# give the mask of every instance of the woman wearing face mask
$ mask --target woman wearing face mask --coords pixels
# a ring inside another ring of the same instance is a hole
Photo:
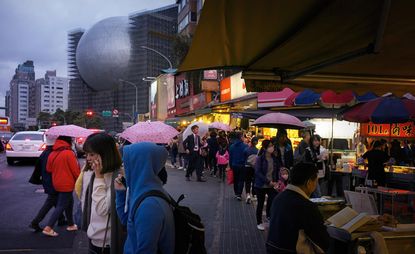
[[[257,221],[257,228],[262,231],[265,230],[265,226],[262,222],[262,213],[265,200],[265,195],[268,195],[266,210],[266,215],[268,219],[270,216],[270,209],[273,200],[277,193],[275,189],[274,189],[277,183],[280,166],[279,160],[273,155],[274,151],[274,146],[270,140],[263,140],[261,150],[259,151],[257,159],[255,165],[255,186],[258,200],[256,213]]]

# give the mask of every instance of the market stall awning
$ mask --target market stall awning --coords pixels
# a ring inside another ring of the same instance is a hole
[[[284,88],[282,91],[278,92],[268,92],[258,93],[258,106],[259,108],[266,107],[281,107],[286,106],[285,103],[288,98],[295,93],[294,91],[289,88]]]
[[[307,89],[298,94],[297,96],[294,100],[294,105],[297,106],[312,106],[317,104],[320,99],[320,94],[315,92],[312,90]]]
[[[319,92],[329,89],[340,90],[352,90],[360,94],[371,90],[379,95],[391,91],[398,96],[408,92],[415,93],[415,38],[414,14],[415,1],[405,0],[347,0],[318,1],[312,0],[263,0],[259,1],[217,0],[210,0],[205,3],[197,29],[189,52],[179,70],[183,71],[229,67],[238,67],[242,69],[248,91],[277,91],[288,85],[295,90],[311,88]]]

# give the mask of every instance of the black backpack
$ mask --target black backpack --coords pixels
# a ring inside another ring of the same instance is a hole
[[[136,211],[145,198],[152,196],[159,197],[163,199],[170,204],[173,208],[173,213],[175,225],[175,254],[206,254],[205,243],[205,229],[203,224],[202,224],[200,216],[192,212],[189,207],[183,206],[178,205],[184,198],[183,193],[176,202],[172,197],[168,197],[161,191],[154,190],[145,193],[138,199],[134,206],[132,210],[132,214],[134,215]]]

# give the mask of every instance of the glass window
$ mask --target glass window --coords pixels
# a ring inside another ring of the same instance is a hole
[[[43,134],[32,134],[22,133],[18,133],[13,136],[12,140],[31,140],[42,141],[43,139]]]
[[[197,20],[197,13],[195,12],[191,12],[190,21],[192,22],[196,22]]]

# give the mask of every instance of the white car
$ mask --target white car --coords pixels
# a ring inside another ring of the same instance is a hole
[[[45,136],[43,132],[33,131],[22,131],[16,133],[10,140],[6,145],[6,156],[8,165],[13,165],[16,160],[28,159],[33,158],[38,158],[45,149],[46,149]]]

